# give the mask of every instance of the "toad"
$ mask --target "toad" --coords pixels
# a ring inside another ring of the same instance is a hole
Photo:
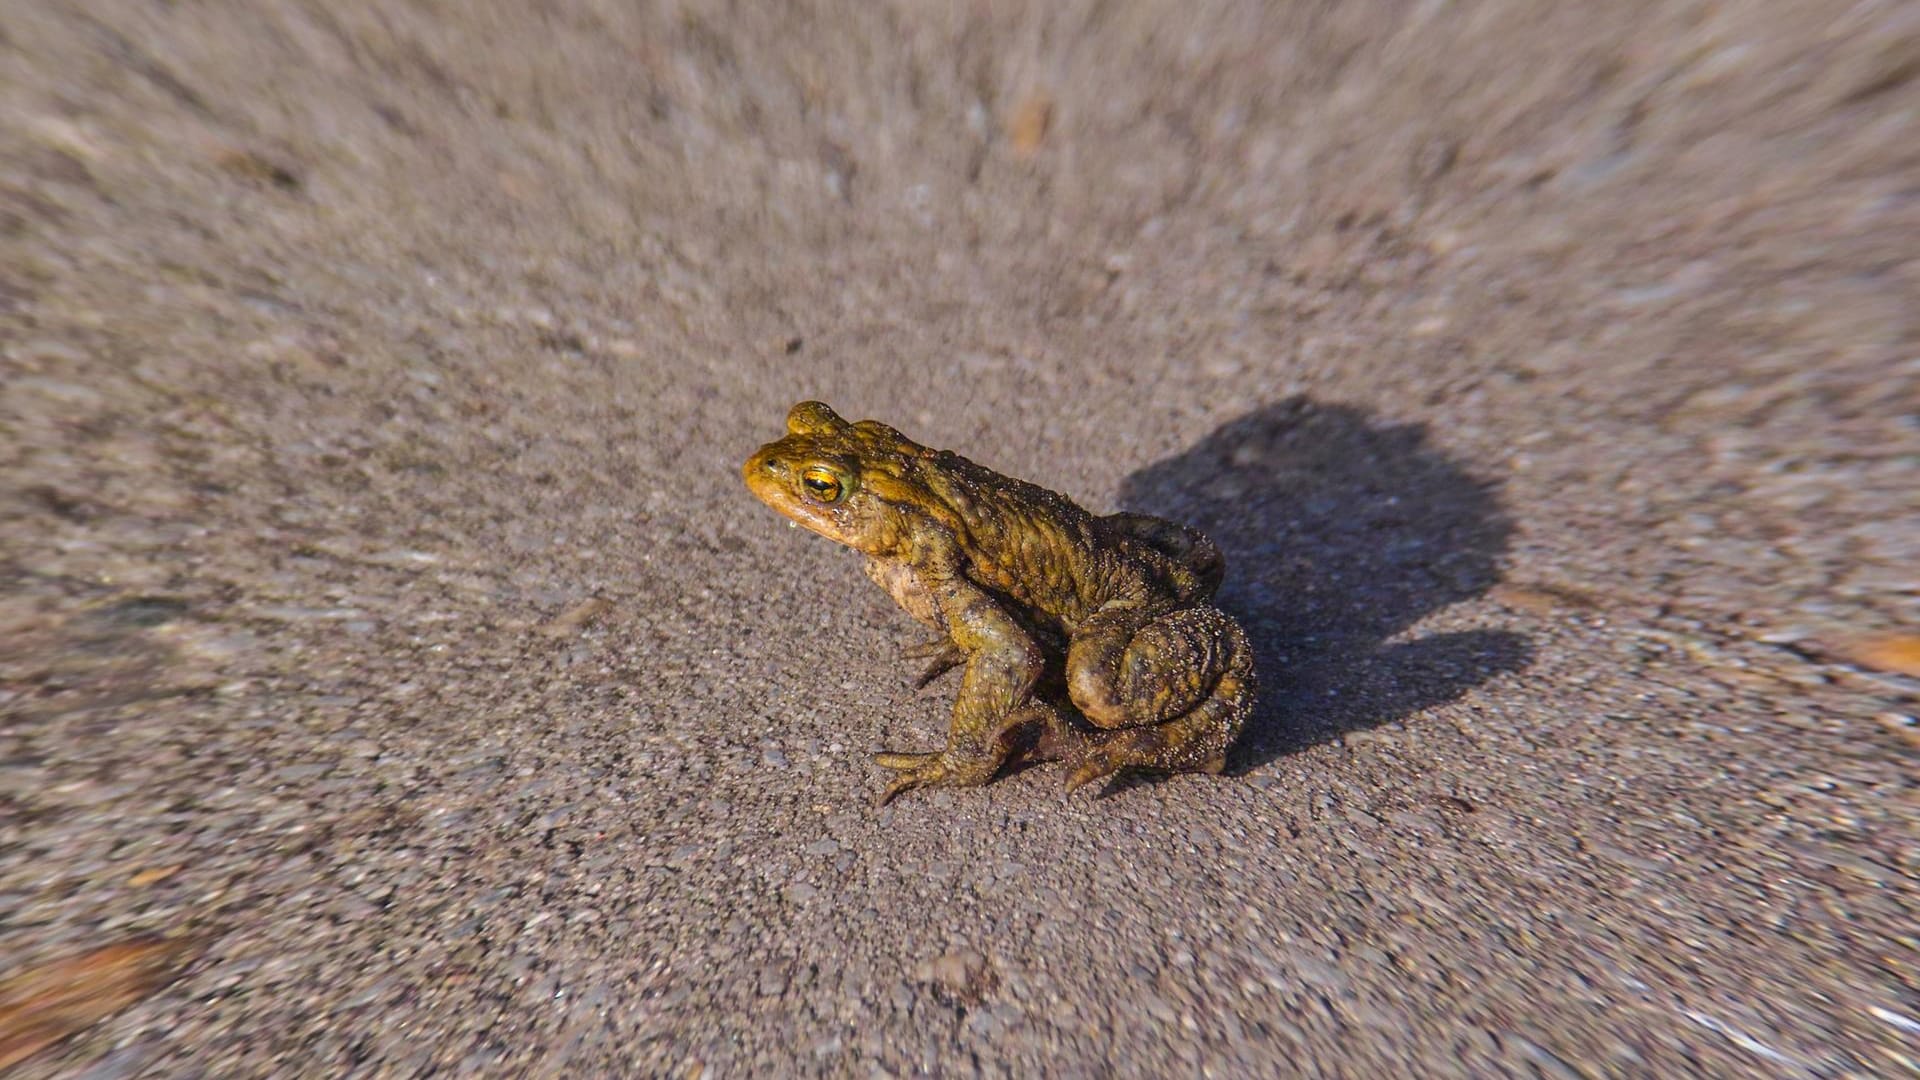
[[[1141,513],[1092,514],[1061,494],[992,471],[950,451],[925,448],[878,421],[847,422],[819,401],[792,407],[785,436],[760,448],[743,466],[744,480],[753,494],[794,523],[864,554],[867,573],[912,617],[936,632],[933,642],[909,650],[909,656],[930,661],[920,686],[956,667],[964,668],[945,747],[931,752],[881,752],[875,761],[897,774],[878,799],[881,806],[911,788],[985,784],[1010,763],[1064,760],[1071,765],[1066,791],[1126,770],[1219,772],[1252,707],[1255,691],[1252,654],[1243,628],[1211,602],[1225,567],[1217,546],[1196,530]]]

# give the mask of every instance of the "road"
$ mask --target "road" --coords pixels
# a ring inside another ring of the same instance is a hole
[[[1076,2],[1042,5],[401,4],[0,2],[0,969],[17,972],[153,934],[185,950],[179,965],[20,1067],[20,1076],[1892,1076],[1920,1070],[1920,814],[1916,814],[1920,404],[1920,34],[1908,5]],[[842,549],[787,525],[744,491],[738,465],[809,397],[1107,509],[1172,515],[1213,532],[1230,559],[1223,600],[1254,636],[1264,698],[1228,775],[1138,781],[1062,799],[1058,766],[874,809],[876,748],[937,746],[953,684],[914,694],[899,648],[919,636]]]

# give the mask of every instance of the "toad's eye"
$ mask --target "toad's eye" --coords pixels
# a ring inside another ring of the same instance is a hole
[[[818,466],[806,470],[802,477],[802,484],[813,498],[824,503],[832,503],[838,501],[843,493],[843,487],[839,478],[830,470]]]

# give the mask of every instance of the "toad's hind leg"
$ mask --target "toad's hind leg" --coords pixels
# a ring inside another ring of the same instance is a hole
[[[1224,557],[1215,543],[1199,531],[1172,521],[1141,513],[1119,512],[1099,519],[1104,528],[1143,543],[1182,566],[1193,575],[1191,586],[1181,598],[1185,602],[1200,602],[1210,599],[1222,583],[1225,571]]]
[[[1068,784],[1068,791],[1123,769],[1220,772],[1227,750],[1239,734],[1251,710],[1255,689],[1251,649],[1242,628],[1222,611],[1206,605],[1166,611],[1120,606],[1097,613],[1075,632],[1067,661],[1068,689],[1074,703],[1091,723],[1104,730],[1092,735]]]

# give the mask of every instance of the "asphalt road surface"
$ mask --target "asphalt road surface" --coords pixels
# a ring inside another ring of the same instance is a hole
[[[1920,728],[1920,383],[1920,22],[1906,3],[1066,3],[1035,5],[180,2],[0,0],[0,976],[80,957],[100,977],[157,935],[178,962],[49,1035],[17,1075],[134,1076],[1900,1076],[1920,1071]],[[1228,775],[1142,780],[1062,799],[1059,766],[874,808],[873,749],[938,745],[953,684],[915,695],[898,648],[920,636],[839,547],[787,525],[745,492],[738,466],[807,397],[1108,509],[1141,508],[1211,530],[1231,560],[1223,599],[1256,640],[1264,698]]]

